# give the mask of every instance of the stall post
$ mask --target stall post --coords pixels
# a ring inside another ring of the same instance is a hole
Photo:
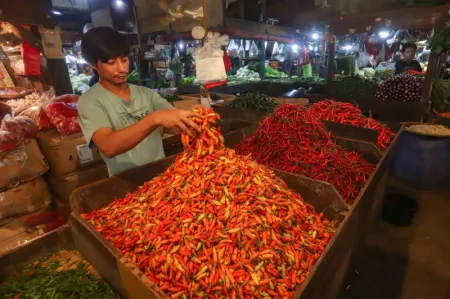
[[[326,44],[327,44],[328,53],[327,62],[326,84],[326,93],[329,94],[331,90],[332,81],[333,79],[333,70],[335,55],[335,46],[336,36],[330,33],[328,29]]]
[[[266,46],[266,40],[261,40],[261,44],[260,49],[261,49],[260,56],[260,76],[261,80],[264,80],[265,78],[266,69],[265,66],[265,53],[266,49],[265,44]]]

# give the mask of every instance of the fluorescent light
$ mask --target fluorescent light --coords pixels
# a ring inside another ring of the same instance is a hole
[[[178,45],[181,50],[183,49],[184,45],[182,41],[180,41]]]
[[[51,12],[55,15],[62,15],[62,13],[56,10],[52,10]]]
[[[313,50],[313,46],[311,45],[310,44],[308,48],[310,48],[308,49],[312,51]]]
[[[349,50],[353,48],[353,46],[351,45],[346,45],[342,47],[344,50]]]
[[[319,34],[317,33],[313,33],[312,36],[312,38],[316,40],[319,39]]]
[[[388,36],[389,38],[390,32],[388,31],[380,31],[378,34],[379,37],[383,39],[387,38]]]
[[[121,7],[125,5],[124,1],[120,0],[116,0],[116,5],[119,7]]]
[[[299,45],[294,44],[290,46],[292,47],[291,48],[295,51],[297,51],[299,47],[297,46]]]

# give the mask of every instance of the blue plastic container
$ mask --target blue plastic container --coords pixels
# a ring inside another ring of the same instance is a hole
[[[425,187],[441,187],[450,186],[450,137],[432,137],[414,134],[404,131],[399,138],[399,144],[394,154],[394,158],[392,164],[392,170],[395,177],[414,184]]]

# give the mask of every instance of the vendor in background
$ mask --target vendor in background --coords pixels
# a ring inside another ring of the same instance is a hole
[[[409,71],[407,70],[413,70],[418,72],[422,72],[422,69],[420,63],[416,60],[414,59],[416,54],[417,48],[418,47],[414,44],[411,43],[407,44],[403,44],[402,47],[401,51],[403,55],[403,59],[400,60],[395,63],[395,75],[401,74],[407,72]]]
[[[191,127],[200,132],[200,128],[189,118],[194,116],[202,118],[192,111],[175,109],[172,105],[149,88],[128,84],[126,80],[129,69],[129,49],[125,37],[118,32],[108,27],[98,27],[87,32],[81,43],[81,47],[84,58],[92,68],[96,70],[99,76],[99,82],[82,95],[77,102],[79,114],[78,118],[85,138],[89,146],[98,148],[111,176],[133,168],[165,157],[159,128],[163,127],[176,134],[183,131],[193,138],[193,133],[187,128]]]

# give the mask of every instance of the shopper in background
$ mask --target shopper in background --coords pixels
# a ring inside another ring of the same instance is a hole
[[[420,64],[415,58],[417,47],[416,45],[412,43],[407,43],[409,44],[403,44],[402,47],[401,51],[403,55],[403,59],[400,60],[395,63],[395,73],[396,75],[408,72],[408,70],[414,70],[412,71],[422,72],[422,69]]]
[[[183,131],[193,137],[188,127],[201,130],[189,117],[202,117],[191,111],[175,109],[171,104],[150,89],[144,87],[128,84],[126,80],[129,69],[129,47],[124,36],[109,27],[98,27],[87,32],[82,41],[81,46],[82,54],[91,67],[96,70],[99,76],[99,82],[91,87],[78,101],[79,121],[86,140],[90,146],[95,146],[99,149],[111,176],[135,167],[163,158],[164,154],[161,135],[159,128],[163,127],[169,129],[171,133],[177,133]]]

